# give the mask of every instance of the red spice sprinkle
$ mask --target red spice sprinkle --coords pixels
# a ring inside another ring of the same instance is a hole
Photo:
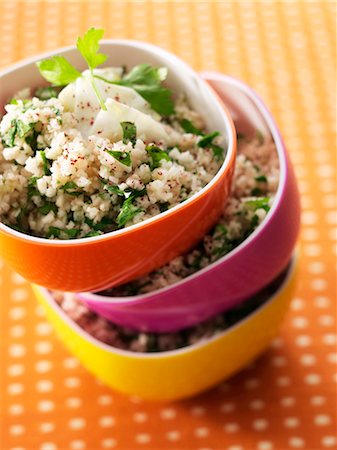
[[[115,100],[119,102],[120,100],[120,99],[119,95],[116,95],[115,98]]]

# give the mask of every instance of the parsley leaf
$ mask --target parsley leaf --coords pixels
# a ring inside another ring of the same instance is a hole
[[[245,202],[246,205],[255,211],[258,209],[264,209],[267,213],[270,209],[270,207],[268,203],[269,202],[269,198],[267,197],[263,197],[255,200],[250,200]]]
[[[135,197],[131,196],[129,198],[124,201],[121,207],[121,209],[116,219],[116,221],[119,227],[120,228],[124,227],[126,223],[132,219],[135,215],[142,211],[141,209],[136,207],[133,203],[134,198]]]
[[[267,179],[265,175],[261,175],[256,177],[255,176],[255,180],[258,182],[261,182],[266,183],[267,181]]]
[[[195,127],[192,122],[186,119],[182,119],[179,123],[180,123],[180,125],[186,133],[189,133],[197,135],[203,136],[204,134],[201,130]]]
[[[37,180],[40,178],[38,177],[34,176],[28,179],[28,198],[30,199],[35,196],[41,196],[41,194],[38,189],[37,186]]]
[[[55,203],[50,202],[46,201],[42,206],[38,208],[38,212],[44,215],[46,215],[51,211],[53,211],[56,216],[58,209]]]
[[[57,238],[61,237],[62,238],[75,238],[80,234],[81,230],[79,229],[62,229],[57,227],[51,226],[50,226],[47,234],[47,238],[53,237]]]
[[[41,74],[44,78],[55,86],[64,86],[74,81],[82,74],[68,62],[64,57],[60,56],[53,56],[52,58],[40,61],[36,63],[39,70]]]
[[[96,85],[93,70],[95,68],[106,61],[107,56],[99,52],[99,41],[102,37],[105,31],[101,29],[90,28],[83,37],[79,37],[77,41],[77,47],[80,52],[87,63],[89,67],[91,75],[91,83],[94,91],[99,101],[102,110],[106,111],[107,109],[104,101],[99,90]]]
[[[99,41],[102,37],[104,33],[103,29],[90,28],[84,35],[83,37],[79,37],[77,41],[77,47],[80,52],[91,70],[102,64],[107,60],[107,56],[99,52]]]
[[[76,183],[72,181],[68,181],[70,182],[66,182],[61,188],[63,190],[69,195],[74,196],[78,196],[84,193],[83,192],[82,190],[77,191],[73,190],[78,188],[78,187]]]
[[[160,165],[161,160],[171,161],[171,159],[167,153],[165,151],[158,147],[154,145],[147,145],[145,149],[148,153],[150,157],[151,161],[150,167],[151,169],[152,170],[161,166]]]
[[[111,185],[107,184],[104,186],[106,190],[107,190],[111,193],[116,194],[116,195],[124,198],[125,196],[125,192],[116,185]]]
[[[14,118],[11,122],[11,125],[8,131],[3,135],[2,140],[5,146],[6,145],[8,147],[13,147],[15,142],[15,138],[17,133],[17,122]]]
[[[167,78],[167,69],[162,67],[160,68],[155,68],[148,64],[141,64],[134,67],[128,74],[124,76],[122,80],[113,83],[133,88],[137,92],[149,103],[152,109],[161,115],[168,116],[174,113],[174,103],[171,97],[171,91],[160,84]]]
[[[44,175],[49,175],[51,174],[50,167],[50,163],[48,159],[46,158],[45,151],[43,151],[43,150],[39,152],[42,160],[43,168]]]
[[[212,133],[205,135],[198,141],[197,145],[202,148],[210,147],[213,151],[214,157],[219,160],[224,158],[223,157],[224,149],[217,145],[212,142],[214,138],[220,135],[221,134],[217,131],[212,132]]]
[[[130,152],[115,151],[111,150],[105,149],[106,152],[112,156],[118,161],[122,164],[128,167],[130,167],[132,163],[131,158]]]
[[[136,144],[136,136],[137,132],[135,124],[131,122],[121,122],[120,124],[123,130],[123,143],[126,144],[129,142],[131,142],[133,146]]]

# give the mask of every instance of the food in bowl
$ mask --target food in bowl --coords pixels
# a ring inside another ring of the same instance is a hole
[[[30,89],[19,92],[5,108],[6,112],[0,124],[0,220],[12,228],[35,236],[56,239],[66,239],[96,236],[141,222],[165,211],[188,199],[209,183],[218,171],[225,157],[224,143],[218,131],[207,133],[204,121],[200,114],[191,108],[184,96],[174,99],[171,91],[162,85],[167,75],[167,68],[140,64],[128,70],[122,67],[96,68],[106,60],[106,56],[98,52],[98,42],[102,35],[102,30],[90,29],[78,42],[78,48],[88,63],[90,69],[80,73],[61,55],[38,62],[41,74],[55,86],[64,88],[40,87],[32,94]]]
[[[213,337],[234,325],[252,313],[266,302],[279,288],[287,277],[289,272],[289,264],[286,269],[268,285],[256,294],[239,305],[229,310],[219,314],[197,325],[173,332],[167,333],[158,333],[139,331],[121,326],[114,323],[95,313],[79,300],[74,293],[68,293],[59,291],[51,292],[51,294],[58,305],[68,316],[72,320],[78,325],[87,333],[96,339],[113,347],[133,352],[162,352],[174,350],[196,344]]]
[[[123,297],[149,293],[173,284],[208,266],[233,250],[245,240],[262,222],[266,217],[271,206],[279,184],[279,161],[274,142],[270,135],[264,136],[257,129],[254,138],[247,137],[242,134],[238,136],[237,156],[231,191],[229,198],[224,205],[223,213],[215,227],[192,249],[184,255],[179,256],[147,275],[131,282],[99,292],[99,295],[115,297]]]

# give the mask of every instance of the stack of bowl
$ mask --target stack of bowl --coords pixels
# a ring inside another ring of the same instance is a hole
[[[145,61],[154,64],[168,67],[170,75],[168,82],[174,91],[185,91],[192,106],[205,117],[208,128],[217,129],[226,137],[228,149],[224,163],[216,176],[204,189],[187,201],[151,219],[128,228],[100,236],[69,241],[51,241],[25,235],[0,223],[0,250],[6,260],[22,275],[34,283],[33,287],[39,301],[44,305],[47,316],[68,348],[79,358],[86,367],[107,384],[122,392],[154,400],[172,400],[195,395],[234,373],[261,352],[276,334],[292,295],[296,274],[296,258],[294,250],[299,229],[300,206],[295,177],[283,142],[274,120],[259,97],[245,84],[229,77],[214,73],[205,73],[199,76],[177,58],[151,45],[129,41],[106,41],[102,46],[104,53],[112,55],[118,64],[134,65]],[[276,148],[280,169],[279,183],[273,204],[264,221],[240,245],[217,261],[176,283],[146,294],[123,297],[101,296],[98,291],[127,282],[152,271],[193,247],[218,220],[229,193],[235,161],[236,134],[254,135],[257,130],[273,139]],[[97,314],[120,326],[151,333],[171,333],[197,325],[217,315],[242,305],[253,296],[263,295],[265,299],[261,305],[233,326],[209,338],[177,350],[141,354],[112,347],[99,341],[80,328],[57,304],[49,289],[77,292],[77,297]],[[40,56],[0,74],[3,87],[0,100],[1,105],[14,92],[28,85],[37,86],[39,82],[34,63]],[[76,66],[80,65],[73,47],[54,53],[66,55]]]

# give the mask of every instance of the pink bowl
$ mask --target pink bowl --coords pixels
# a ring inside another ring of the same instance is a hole
[[[216,262],[175,284],[148,294],[125,297],[107,297],[90,293],[77,294],[92,310],[118,324],[137,329],[156,332],[168,332],[191,326],[232,307],[256,293],[272,281],[287,265],[291,257],[299,231],[300,221],[300,208],[299,195],[293,169],[279,131],[272,116],[262,101],[252,89],[238,80],[216,73],[204,73],[204,78],[217,92],[228,108],[233,118],[237,131],[247,134],[254,133],[257,128],[264,134],[270,133],[275,142],[280,164],[280,180],[274,202],[265,220],[244,242],[231,252]]]

